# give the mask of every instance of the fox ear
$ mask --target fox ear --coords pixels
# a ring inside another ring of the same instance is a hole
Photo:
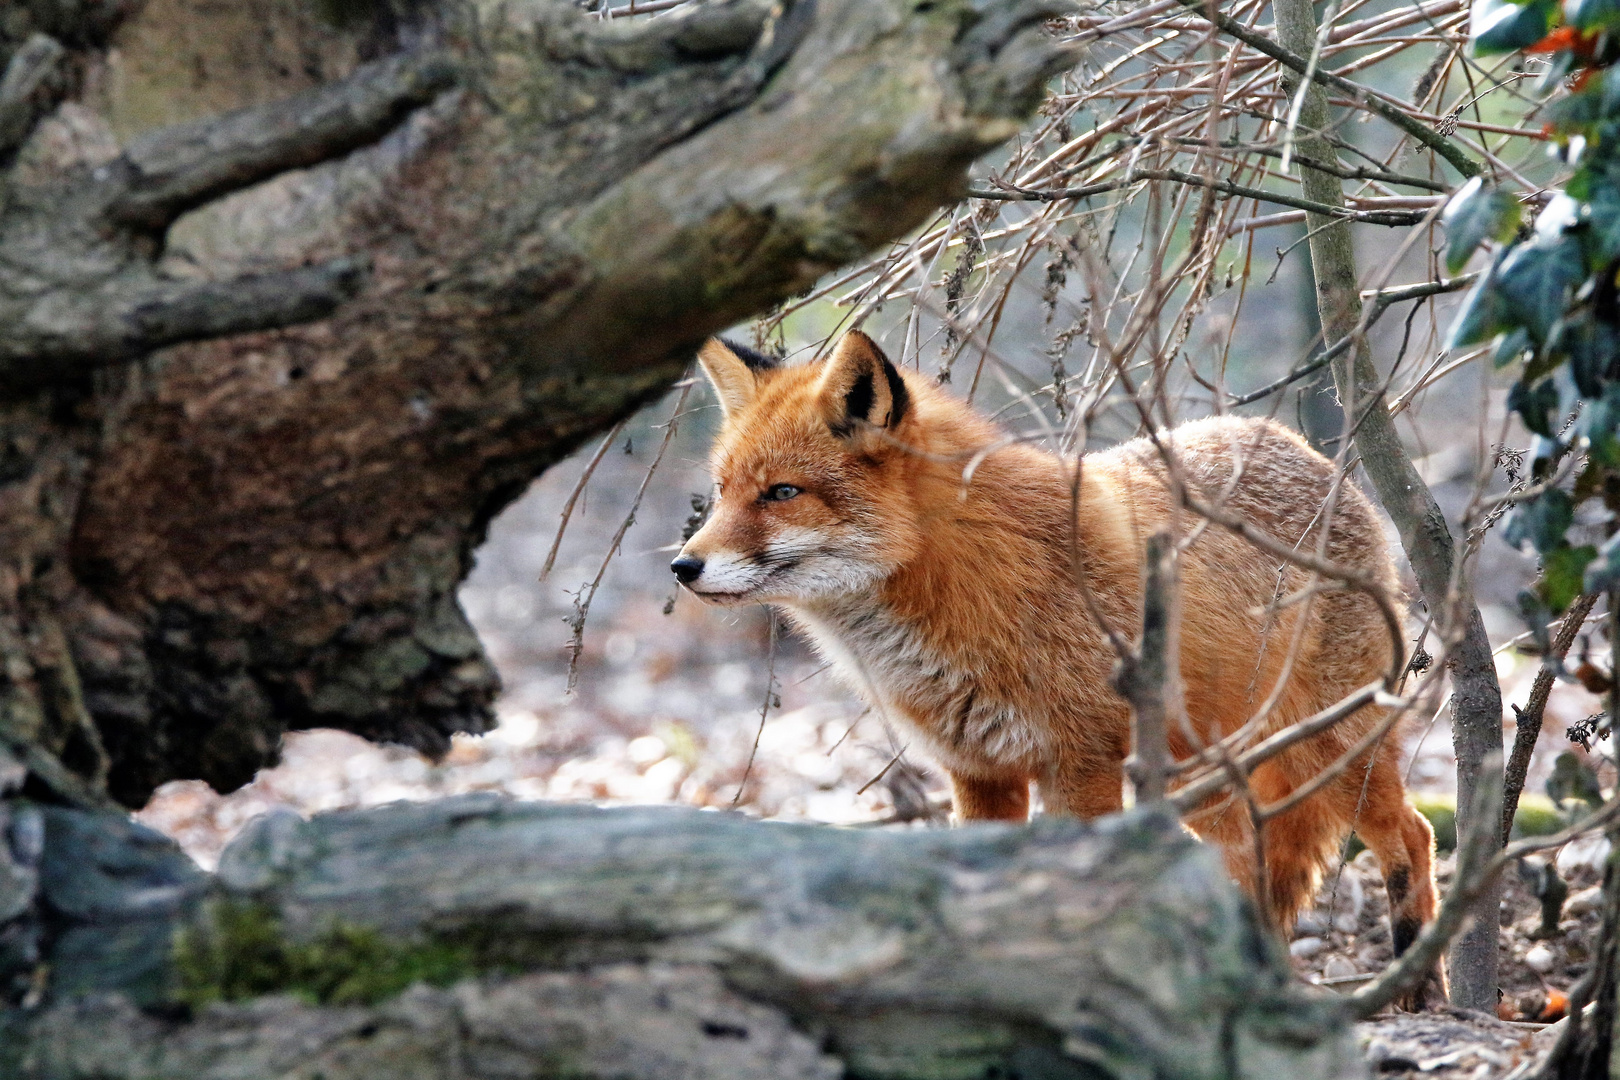
[[[862,423],[892,429],[900,423],[909,407],[909,394],[900,373],[871,338],[860,331],[850,331],[844,335],[827,363],[821,378],[819,394],[833,433],[841,437],[852,434]]]
[[[700,365],[714,387],[725,417],[730,419],[745,408],[755,397],[758,387],[758,374],[778,366],[776,361],[753,350],[719,338],[710,338],[701,348],[698,355]]]

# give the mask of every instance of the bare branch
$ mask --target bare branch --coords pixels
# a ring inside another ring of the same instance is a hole
[[[1086,197],[1115,190],[1148,180],[1168,181],[1200,187],[1232,197],[1255,199],[1364,223],[1391,226],[1411,226],[1423,220],[1428,211],[1412,209],[1358,210],[1337,206],[1276,192],[1174,170],[1148,169],[1133,169],[1122,179],[1073,188],[1035,190],[1006,185],[1005,189],[977,187],[969,191],[970,197],[998,201],[1039,201],[1046,202]]]
[[[1357,343],[1393,304],[1459,290],[1471,284],[1479,275],[1475,273],[1455,278],[1367,292],[1362,298],[1372,303],[1365,311],[1357,328],[1309,361],[1296,367],[1280,378],[1254,391],[1226,399],[1225,404],[1228,408],[1252,403],[1280,390],[1326,367]]]
[[[35,33],[12,56],[0,81],[0,155],[5,155],[22,143],[31,130],[38,116],[35,94],[48,76],[55,70],[65,51],[55,39],[43,34]]]
[[[358,259],[342,258],[321,265],[218,282],[173,281],[142,273],[119,279],[94,292],[46,295],[0,333],[0,384],[14,389],[71,381],[96,367],[135,357],[165,345],[232,334],[278,328],[323,318],[360,291],[367,269]]]
[[[1382,681],[1366,685],[1328,708],[1273,735],[1237,757],[1232,763],[1244,773],[1296,744],[1317,735],[1378,700],[1384,693]],[[1229,768],[1216,767],[1207,774],[1182,785],[1168,799],[1180,811],[1185,813],[1195,809],[1211,796],[1228,786],[1232,781]],[[1403,699],[1390,699],[1387,703],[1397,706],[1404,705]]]
[[[1565,614],[1552,643],[1552,648],[1537,673],[1525,706],[1521,709],[1515,705],[1516,727],[1514,742],[1506,769],[1502,816],[1502,840],[1505,845],[1508,841],[1533,752],[1543,726],[1544,711],[1559,667],[1596,602],[1599,594],[1587,593],[1578,597]]]
[[[1112,678],[1116,689],[1130,704],[1133,716],[1134,747],[1127,766],[1140,803],[1164,800],[1169,762],[1168,733],[1169,702],[1179,691],[1176,546],[1168,532],[1161,530],[1151,535],[1146,542],[1142,638],[1137,648],[1120,656]]]
[[[1392,601],[1380,584],[1364,575],[1310,553],[1299,551],[1259,530],[1240,516],[1203,502],[1188,492],[1184,492],[1183,504],[1196,513],[1239,535],[1258,548],[1280,559],[1344,584],[1369,596],[1379,608],[1391,638],[1392,648],[1391,667],[1385,678],[1385,689],[1392,691],[1398,683],[1405,666],[1404,653],[1404,630],[1401,618]]]
[[[104,214],[117,225],[158,232],[185,211],[279,173],[329,160],[374,141],[397,125],[408,112],[427,103],[457,82],[459,63],[445,53],[393,57],[364,66],[349,77],[283,100],[163,129],[136,141],[100,178],[109,193]]]

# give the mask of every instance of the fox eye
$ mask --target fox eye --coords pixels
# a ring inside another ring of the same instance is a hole
[[[765,501],[787,501],[799,495],[802,489],[791,484],[777,484],[768,488],[761,497]]]

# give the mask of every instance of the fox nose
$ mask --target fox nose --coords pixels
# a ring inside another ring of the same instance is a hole
[[[689,584],[697,579],[703,571],[704,565],[702,560],[690,555],[681,555],[672,561],[670,565],[672,571],[681,583]]]

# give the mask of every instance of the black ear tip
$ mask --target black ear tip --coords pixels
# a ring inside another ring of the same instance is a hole
[[[780,362],[775,358],[726,338],[719,338],[720,342],[740,359],[751,370],[757,372],[774,369],[780,366]]]
[[[885,358],[883,367],[891,398],[888,426],[896,425],[906,414],[910,405],[909,392],[902,376],[897,368]]]

